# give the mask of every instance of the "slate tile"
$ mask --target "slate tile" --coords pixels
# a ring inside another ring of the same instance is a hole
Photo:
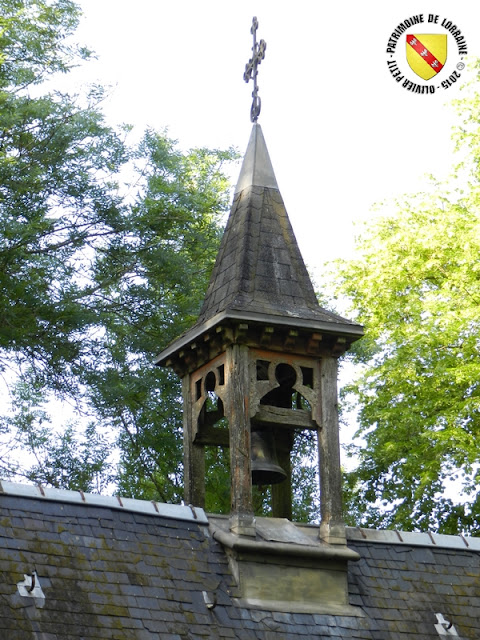
[[[252,633],[252,631],[242,630],[244,629],[239,629],[237,630],[236,631],[236,637],[240,640],[253,640],[258,637],[256,634]]]
[[[152,619],[151,613],[148,609],[144,609],[137,607],[133,606],[129,606],[129,615],[133,618],[140,620],[144,623],[148,620]]]
[[[363,600],[361,596],[359,595],[352,594],[350,593],[349,601],[352,606],[362,606],[363,604]]]
[[[298,625],[305,625],[303,626],[312,625],[313,623],[313,616],[312,614],[308,614],[294,613],[293,616],[293,624]]]
[[[218,629],[218,637],[223,638],[236,638],[238,637],[235,631],[229,627],[226,627]],[[203,633],[205,633],[205,630],[203,630]]]
[[[471,638],[477,636],[479,600],[475,585],[479,575],[478,558],[467,551],[462,557],[476,560],[465,567],[461,560],[457,567],[451,560],[458,555],[431,548],[435,564],[422,562],[411,553],[407,568],[404,564],[405,551],[391,555],[392,561],[373,557],[367,544],[358,543],[357,548],[365,550],[365,576],[352,564],[351,601],[364,605],[370,627],[365,627],[365,620],[344,619],[340,617],[322,618],[336,621],[336,626],[307,624],[315,619],[308,614],[275,614],[265,612],[261,614],[277,626],[275,631],[260,617],[256,623],[248,610],[240,610],[232,605],[225,585],[218,590],[219,603],[213,612],[209,612],[202,601],[201,591],[213,568],[214,575],[222,578],[222,585],[230,584],[232,580],[223,551],[217,543],[205,539],[204,532],[187,523],[154,526],[147,532],[151,517],[143,516],[135,525],[135,552],[129,552],[130,534],[123,528],[135,521],[120,511],[111,511],[109,520],[122,523],[122,528],[116,527],[116,537],[108,538],[109,526],[102,532],[100,555],[94,554],[96,547],[89,548],[94,526],[103,531],[98,518],[64,519],[62,533],[53,514],[41,531],[48,534],[55,530],[64,541],[63,554],[48,555],[34,550],[35,540],[6,540],[14,547],[9,550],[3,539],[0,567],[16,579],[19,573],[14,571],[15,559],[27,541],[25,563],[35,560],[51,581],[47,601],[57,609],[50,614],[48,631],[42,629],[44,636],[57,624],[57,640],[59,628],[71,632],[75,625],[65,623],[65,614],[70,592],[79,596],[69,609],[77,616],[81,611],[82,597],[86,597],[90,607],[101,612],[110,602],[112,611],[119,612],[127,606],[132,619],[146,619],[151,615],[150,623],[159,623],[158,630],[136,629],[115,630],[113,625],[124,617],[109,618],[111,624],[100,631],[83,623],[84,637],[97,640],[116,637],[139,640],[140,635],[128,636],[129,632],[147,633],[148,640],[187,635],[190,628],[185,617],[196,616],[197,637],[213,637],[208,633],[215,628],[216,637],[230,637],[266,638],[266,632],[277,640],[282,637],[343,638],[354,640],[365,638],[379,638],[389,640],[396,634],[404,640],[423,640],[434,636],[419,634],[412,636],[411,625],[424,626],[423,619],[429,606],[460,606],[462,611],[462,624]],[[202,565],[190,570],[188,563],[201,553]],[[89,573],[79,572],[78,564],[80,560],[85,564],[90,560]],[[168,567],[163,567],[159,559],[177,559]],[[74,506],[79,513],[89,512],[94,507]],[[149,566],[157,572],[150,575],[139,572]],[[110,592],[112,582],[121,580],[116,592]],[[69,546],[67,533],[79,542]],[[168,616],[169,620],[154,620],[155,615]],[[222,620],[214,617],[215,611],[224,613]],[[395,597],[384,598],[385,590]],[[174,579],[168,578],[167,569],[174,575]],[[144,598],[143,606],[139,605],[138,598]],[[207,622],[215,619],[215,627]],[[208,564],[204,559],[208,552]],[[144,559],[135,563],[139,556]]]
[[[293,614],[289,613],[277,612],[273,612],[272,616],[274,621],[286,624],[294,624],[293,618]]]
[[[450,554],[449,559],[451,565],[457,567],[467,567],[467,568],[472,566],[472,557],[469,555],[463,554],[457,553],[459,554]]]
[[[171,606],[170,602],[165,601],[164,606],[160,605],[156,608],[150,610],[150,615],[149,619],[145,621],[145,626],[148,628],[153,628],[150,620],[156,623],[162,623],[164,627],[167,622],[175,622],[178,611],[174,610],[170,610]]]
[[[131,575],[128,575],[129,580],[129,584],[119,584],[119,593],[123,595],[131,597],[144,595],[144,586],[137,584],[131,584]]]
[[[438,584],[438,583],[434,585],[434,591],[436,594],[445,595],[452,595],[456,593],[455,589],[457,588],[452,585],[453,584]]]

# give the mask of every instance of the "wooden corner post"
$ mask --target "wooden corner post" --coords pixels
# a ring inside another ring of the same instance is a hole
[[[321,522],[319,536],[325,543],[346,545],[345,527],[342,512],[342,483],[340,461],[340,453],[338,415],[338,404],[337,381],[338,369],[337,358],[330,356],[323,356],[320,362],[319,405],[321,426],[318,432],[319,458]]]
[[[204,448],[194,442],[193,407],[193,403],[191,385],[191,374],[186,374],[182,379],[182,390],[184,411],[183,412],[184,450],[184,499],[185,503],[201,507],[205,507],[205,455]]]
[[[250,441],[249,392],[249,351],[247,345],[233,344],[227,349],[228,403],[226,410],[228,412],[230,447],[231,479],[231,503],[230,530],[237,535],[255,536],[255,521],[253,512]]]

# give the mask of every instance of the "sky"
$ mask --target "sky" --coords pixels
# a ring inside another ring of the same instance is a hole
[[[252,83],[245,84],[242,73],[252,53],[251,17],[258,17],[257,38],[267,42],[266,55],[259,68],[258,85],[263,108],[259,117],[281,192],[307,266],[313,274],[316,286],[321,289],[321,267],[325,261],[351,255],[355,235],[360,231],[359,221],[371,218],[374,203],[425,188],[425,174],[446,177],[452,162],[451,128],[454,112],[445,104],[461,95],[458,85],[472,73],[465,69],[460,80],[447,89],[439,88],[432,94],[415,94],[396,82],[386,62],[392,59],[405,69],[405,42],[397,44],[394,57],[386,53],[389,37],[398,25],[413,16],[439,15],[437,25],[422,24],[411,29],[415,33],[429,32],[447,34],[449,51],[439,81],[454,71],[460,57],[453,36],[438,25],[445,19],[457,25],[467,45],[469,57],[480,56],[480,3],[462,0],[454,4],[446,1],[389,3],[375,0],[334,2],[265,0],[230,2],[226,0],[79,0],[84,14],[76,39],[96,52],[97,58],[71,74],[70,82],[99,82],[111,86],[110,97],[103,105],[109,122],[134,124],[134,135],[139,136],[146,127],[167,131],[185,148],[196,146],[224,148],[234,145],[243,154],[249,138]],[[409,77],[423,82],[409,70]]]

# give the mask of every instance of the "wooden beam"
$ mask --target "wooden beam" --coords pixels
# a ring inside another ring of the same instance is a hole
[[[272,338],[274,333],[274,328],[269,326],[265,327],[264,328],[260,339],[260,343],[265,346],[269,346],[271,343]]]
[[[197,446],[193,441],[192,435],[193,429],[192,417],[193,415],[192,409],[191,386],[190,376],[186,375],[182,381],[182,388],[184,404],[183,422],[184,434],[184,499],[186,504],[190,504],[203,508],[205,505],[205,463],[203,446]]]
[[[299,333],[297,330],[290,330],[287,335],[284,342],[284,348],[287,349],[292,349],[295,347],[296,343]]]
[[[229,447],[230,443],[229,438],[229,430],[224,428],[204,427],[197,432],[195,439],[195,443],[205,446],[207,445]]]
[[[305,429],[318,430],[318,425],[312,419],[310,411],[304,410],[297,410],[275,407],[267,405],[259,405],[256,414],[252,417],[252,421],[256,424],[263,424],[270,425],[274,424],[282,428],[297,429]]]
[[[319,349],[320,343],[322,340],[322,335],[318,333],[313,333],[308,340],[307,345],[307,352],[313,354],[314,354],[318,353]]]

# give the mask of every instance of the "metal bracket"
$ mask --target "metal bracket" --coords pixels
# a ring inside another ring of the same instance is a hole
[[[20,596],[25,597],[33,598],[36,606],[42,608],[45,602],[45,596],[41,587],[37,572],[34,570],[30,575],[24,574],[24,581],[17,583],[17,588]]]
[[[452,622],[445,620],[444,616],[440,613],[436,613],[437,622],[434,626],[440,636],[451,636],[458,637],[458,634]]]

